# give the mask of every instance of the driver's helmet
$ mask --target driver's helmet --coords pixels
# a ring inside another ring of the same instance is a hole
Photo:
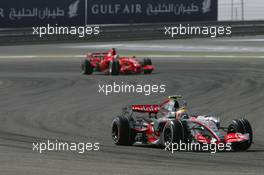
[[[184,99],[180,105],[179,111],[180,110],[186,113],[188,112],[187,103]]]
[[[174,96],[169,96],[169,100],[170,98],[174,103],[174,109],[176,113],[176,118],[187,119],[189,118],[187,106],[187,102],[183,100],[181,101],[177,100],[180,98],[182,98],[182,96],[180,95],[172,95]]]
[[[116,55],[116,50],[117,49],[113,48],[112,48],[111,52],[112,50],[112,55]]]
[[[168,97],[172,102],[173,100],[174,106],[175,111],[181,110],[185,110],[187,113],[187,102],[185,100],[179,101],[178,99],[182,98],[182,96],[180,95],[173,95]]]
[[[114,48],[110,49],[108,52],[108,56],[115,56],[116,54],[116,49]]]

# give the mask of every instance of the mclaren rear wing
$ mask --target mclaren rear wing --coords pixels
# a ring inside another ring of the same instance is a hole
[[[148,113],[152,113],[157,114],[159,111],[160,106],[155,104],[153,105],[133,105],[131,106],[133,111],[137,112]]]

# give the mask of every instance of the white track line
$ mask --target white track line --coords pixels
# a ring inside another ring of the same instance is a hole
[[[32,58],[82,58],[86,56],[84,55],[0,55],[0,59],[18,59],[29,58],[27,59]]]
[[[137,55],[137,57],[143,57],[162,58],[193,58],[197,57],[201,58],[264,58],[264,55],[214,55],[208,54],[202,55],[204,54],[198,55],[180,55],[176,54],[168,55],[157,54],[153,55],[147,55],[143,54],[145,55]],[[0,55],[0,59],[20,59],[43,58],[85,58],[85,55]]]

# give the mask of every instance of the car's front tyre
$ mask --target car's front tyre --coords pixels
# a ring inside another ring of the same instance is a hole
[[[244,134],[248,133],[249,135],[249,140],[247,141],[236,143],[232,143],[232,145],[231,146],[234,151],[243,151],[247,150],[251,146],[253,139],[253,135],[252,128],[248,120],[244,118],[240,119],[234,119],[230,125],[228,127],[228,133],[240,133]]]
[[[146,57],[143,61],[143,66],[153,65],[152,64],[152,63],[151,59],[147,58]],[[151,69],[146,69],[142,72],[144,72],[144,74],[151,74],[153,70]]]

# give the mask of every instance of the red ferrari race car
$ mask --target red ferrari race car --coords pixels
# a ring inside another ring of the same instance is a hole
[[[251,126],[248,120],[244,118],[240,119],[235,119],[226,127],[220,127],[219,119],[209,115],[188,115],[187,110],[186,103],[178,99],[182,96],[171,96],[160,104],[148,105],[133,105],[123,108],[122,114],[114,119],[112,123],[112,140],[117,145],[133,145],[134,143],[141,144],[148,144],[161,146],[165,146],[168,144],[179,143],[179,142],[183,143],[212,144],[212,143],[219,144],[230,144],[230,150],[237,151],[243,151],[248,149],[252,143],[253,135]]]
[[[142,63],[136,59],[135,56],[131,57],[119,57],[119,55],[117,55],[115,48],[111,49],[107,52],[103,53],[88,53],[85,60],[83,61],[82,66],[81,65],[83,74],[91,74],[95,71],[100,72],[111,75],[128,74],[138,74],[143,72],[145,74],[151,74],[154,69],[151,59],[147,58],[143,59]]]

